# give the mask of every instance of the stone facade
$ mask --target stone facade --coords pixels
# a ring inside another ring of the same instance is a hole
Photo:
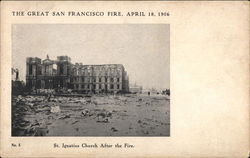
[[[26,84],[28,88],[33,90],[40,89],[53,89],[57,90],[62,89],[71,89],[79,93],[117,93],[119,92],[124,93],[129,92],[129,79],[126,71],[123,65],[119,64],[92,65],[84,65],[81,63],[72,64],[70,57],[66,56],[58,56],[56,60],[50,60],[48,56],[46,57],[48,58],[42,61],[38,58],[32,58],[30,57],[26,59],[26,65],[27,69],[26,76]]]

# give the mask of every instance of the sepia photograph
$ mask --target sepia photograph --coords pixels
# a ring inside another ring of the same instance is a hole
[[[11,127],[11,134],[13,137],[18,136],[138,136],[152,136],[161,137],[163,136],[170,137],[170,96],[170,24],[12,24],[11,34],[12,38],[12,66],[11,70],[12,74]]]

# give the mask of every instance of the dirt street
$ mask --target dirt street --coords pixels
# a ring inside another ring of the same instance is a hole
[[[105,95],[101,96],[83,97],[54,97],[48,98],[44,96],[21,96],[13,97],[12,102],[12,136],[170,136],[170,101],[166,95],[157,95],[153,96],[130,94],[129,95],[109,96]]]

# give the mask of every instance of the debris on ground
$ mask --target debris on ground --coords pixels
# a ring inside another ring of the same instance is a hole
[[[59,113],[60,111],[60,107],[58,106],[52,106],[50,112],[55,113]]]
[[[87,109],[83,109],[82,113],[81,111],[82,116],[86,116],[89,115],[89,110]]]
[[[77,120],[73,122],[70,124],[75,124],[80,121]]]
[[[161,134],[165,136],[169,135],[170,123],[170,110],[169,106],[170,102],[166,96],[154,95],[147,96],[147,95],[132,94],[122,95],[101,95],[84,96],[77,95],[73,97],[49,95],[51,96],[41,96],[31,95],[23,96],[21,95],[12,97],[12,136],[73,136],[77,135],[82,136],[94,136],[98,135],[109,136],[115,135],[120,136],[141,136],[145,135],[158,136]]]
[[[63,119],[70,118],[70,115],[65,115],[61,117],[59,117],[59,119]]]
[[[113,127],[112,126],[111,131],[115,132],[119,131],[115,128]]]

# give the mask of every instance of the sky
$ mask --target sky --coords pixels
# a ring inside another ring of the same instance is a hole
[[[50,59],[55,60],[57,56],[66,55],[72,58],[71,59],[72,63],[80,62],[87,65],[102,64],[123,64],[129,76],[129,80],[130,84],[142,85],[144,89],[152,88],[161,89],[170,88],[170,26],[167,24],[16,24],[12,26],[12,68],[19,68],[19,75],[21,80],[25,80],[26,66],[26,57],[38,57],[44,60],[48,54]]]

